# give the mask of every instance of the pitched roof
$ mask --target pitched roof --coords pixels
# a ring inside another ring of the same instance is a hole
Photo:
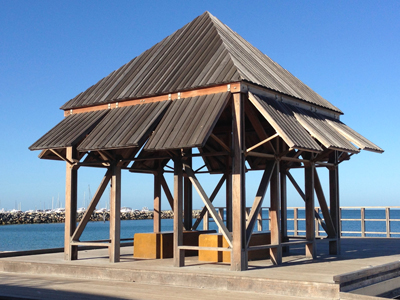
[[[69,109],[113,102],[142,97],[169,93],[231,82],[244,81],[250,82],[331,110],[341,113],[339,109],[316,93],[289,72],[273,61],[216,18],[206,11],[200,16],[104,78],[91,87],[63,105],[60,109]]]

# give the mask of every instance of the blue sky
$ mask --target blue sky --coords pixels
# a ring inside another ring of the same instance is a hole
[[[343,121],[384,149],[383,155],[363,151],[340,166],[341,205],[399,205],[399,165],[396,154],[399,147],[400,45],[400,1],[166,1],[40,1],[0,0],[0,98],[1,108],[0,155],[1,159],[0,186],[0,208],[12,209],[20,202],[23,209],[51,207],[52,197],[56,205],[58,195],[64,201],[65,166],[62,162],[39,160],[37,151],[31,152],[28,147],[64,117],[59,107],[67,101],[207,10],[344,112]],[[151,206],[152,176],[139,176],[123,172],[122,205],[137,208]],[[84,169],[79,176],[79,206],[83,206],[83,193],[87,203],[90,184],[92,196],[102,176],[102,171]],[[256,180],[261,174],[250,174],[247,188],[248,204],[252,201],[257,188]],[[302,202],[294,190],[289,188],[289,206],[301,206]],[[219,177],[200,178],[210,194]],[[196,197],[195,207],[203,206]],[[107,201],[102,199],[101,206]]]

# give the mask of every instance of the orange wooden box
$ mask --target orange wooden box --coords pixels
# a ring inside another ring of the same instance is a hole
[[[231,263],[231,255],[230,251],[199,250],[199,261],[222,262]],[[222,234],[218,233],[215,234],[199,235],[199,247],[220,247],[227,248],[228,244]],[[270,232],[254,232],[250,240],[249,246],[265,245],[270,244]],[[248,260],[256,260],[265,259],[269,258],[269,249],[262,250],[248,251]]]
[[[160,233],[136,233],[134,236],[134,249],[133,254],[134,258],[143,258],[156,259],[173,258],[173,232],[162,232]],[[183,231],[183,244],[191,246],[198,246],[199,234],[206,235],[209,233],[215,233],[215,230],[211,230],[207,231]],[[185,250],[185,256],[198,256],[198,251],[196,250]]]

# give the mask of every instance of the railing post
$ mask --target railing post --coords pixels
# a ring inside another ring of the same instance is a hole
[[[365,208],[361,208],[361,237],[365,237],[366,236],[365,233]]]
[[[294,224],[294,236],[297,236],[298,234],[298,208],[294,208],[294,218],[293,216],[294,222],[293,220]]]
[[[257,219],[257,229],[258,231],[262,231],[263,230],[262,217],[262,213],[263,209],[261,208],[258,214]]]
[[[317,219],[315,217],[315,236],[318,237],[319,237],[319,228],[320,230],[319,226],[319,223]],[[315,212],[319,215],[319,208],[317,208],[319,207],[315,208]]]
[[[218,209],[218,213],[220,217],[222,220],[223,222],[224,220],[224,209],[225,208],[221,207],[219,208]],[[221,229],[219,227],[218,232],[221,233]]]
[[[385,208],[386,224],[386,237],[389,238],[390,238],[390,208],[388,207]]]
[[[203,220],[203,230],[209,230],[209,214],[208,210],[207,210],[204,215]]]

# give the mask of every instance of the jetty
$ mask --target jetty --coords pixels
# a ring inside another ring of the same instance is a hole
[[[66,274],[83,271],[110,276],[102,279],[123,278],[133,281],[173,284],[183,286],[234,289],[253,292],[311,297],[318,295],[339,299],[346,278],[347,286],[364,279],[353,277],[340,277],[346,269],[339,264],[327,275],[318,277],[314,266],[320,265],[322,270],[329,269],[332,262],[348,261],[339,259],[343,253],[340,231],[339,166],[363,150],[381,153],[385,151],[341,121],[343,112],[253,46],[207,11],[61,106],[65,118],[30,146],[29,150],[40,150],[39,158],[66,162],[65,228],[63,269]],[[127,175],[147,173],[153,175],[154,191],[151,200],[154,212],[154,231],[134,237],[133,251],[120,245],[121,178],[123,170]],[[102,241],[82,241],[81,236],[97,204],[110,183],[110,238]],[[80,168],[99,168],[105,173],[78,226],[77,217],[78,172]],[[305,236],[301,238],[288,234],[288,184],[292,185],[300,196],[305,212]],[[250,208],[246,208],[246,176],[247,172],[259,172],[261,178]],[[162,231],[161,212],[162,200],[174,213],[173,233]],[[198,194],[204,205],[196,221],[192,218],[194,191]],[[212,193],[207,193],[200,177],[218,174]],[[268,230],[259,227],[264,200],[269,201]],[[212,217],[219,231],[198,230],[202,219]],[[218,210],[212,203],[219,196],[224,202],[226,211]],[[79,251],[86,247],[104,248],[103,252]],[[316,223],[323,228],[325,235],[316,236]],[[21,263],[26,270],[43,264]],[[48,271],[59,268],[49,262],[44,268]],[[328,192],[324,191],[322,179],[327,180]],[[96,269],[96,261],[106,269]],[[351,250],[362,254],[363,249],[356,248]],[[60,258],[58,253],[45,259]],[[315,210],[317,200],[321,211]],[[265,262],[259,266],[255,259]],[[358,247],[355,242],[348,249]],[[281,277],[272,274],[288,274]]]

